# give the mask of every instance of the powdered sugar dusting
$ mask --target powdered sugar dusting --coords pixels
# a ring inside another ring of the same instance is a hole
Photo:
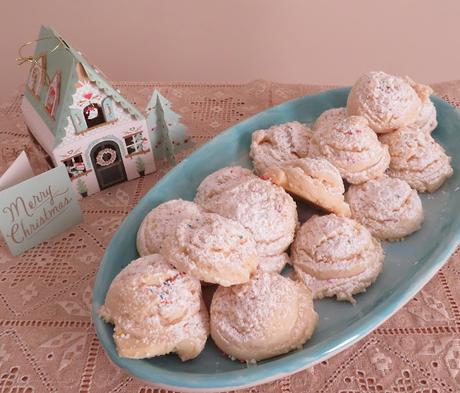
[[[428,98],[422,105],[421,109],[415,121],[407,126],[418,130],[422,132],[430,134],[438,125],[437,120],[437,116],[436,109],[432,101]]]
[[[323,128],[333,128],[337,122],[345,119],[348,115],[346,108],[342,107],[343,108],[335,108],[329,109],[323,112],[316,120],[313,127],[313,130],[316,131]]]
[[[360,183],[379,176],[383,174],[388,167],[390,158],[387,147],[381,144],[373,130],[369,127],[366,119],[359,116],[352,116],[345,119],[335,122],[333,127],[327,128],[321,128],[314,133],[312,139],[313,144],[317,146],[316,155],[324,158],[331,162],[339,171],[342,176],[348,181],[353,184]]]
[[[181,220],[188,218],[193,218],[199,216],[203,210],[198,205],[192,202],[178,199],[166,202],[159,205],[155,208],[145,217],[140,226],[137,235],[137,247],[138,251],[141,256],[153,254],[162,252],[163,247],[167,239],[173,232]]]
[[[313,310],[310,292],[292,281],[277,274],[259,273],[248,283],[227,288],[219,287],[214,296],[211,306],[211,326],[212,336],[216,343],[227,353],[243,360],[260,359],[286,352],[300,345],[309,338],[316,324],[317,317]]]
[[[177,227],[174,233],[170,238],[166,246],[165,254],[168,261],[181,271],[186,272],[203,281],[227,286],[247,282],[250,276],[257,268],[257,257],[256,244],[250,232],[237,222],[213,213],[203,213],[197,218],[183,220]]]
[[[380,178],[372,180],[360,185],[352,185],[347,192],[346,198],[352,210],[353,217],[370,230],[372,234],[378,238],[396,240],[406,236],[420,228],[423,220],[423,208],[419,197],[416,191],[412,189],[407,182],[396,178],[392,178],[385,175]]]
[[[298,122],[290,122],[279,125],[275,125],[268,129],[255,131],[252,135],[252,141],[250,151],[250,157],[252,158],[254,167],[257,173],[262,174],[266,169],[300,157],[305,157],[309,155],[310,147],[311,130],[306,126]]]
[[[224,193],[220,197],[210,201],[203,207],[240,223],[253,235],[256,242],[259,255],[279,255],[288,248],[293,239],[296,226],[298,221],[296,205],[292,198],[281,188],[261,179],[257,178],[240,184]]]
[[[184,360],[196,357],[204,347],[209,330],[208,317],[201,296],[201,287],[199,281],[174,269],[159,254],[154,254],[135,260],[122,270],[113,281],[107,294],[105,303],[99,313],[108,321],[115,324],[114,337],[120,356],[135,358],[152,357],[175,351]]]
[[[360,77],[353,87],[348,97],[347,106],[348,113],[351,115],[360,115],[366,117],[369,121],[370,126],[378,133],[385,133],[412,123],[417,117],[422,105],[420,98],[407,79],[390,75],[380,71],[376,72],[370,72]]]
[[[292,262],[296,269],[300,270],[317,279],[326,282],[331,279],[349,278],[352,283],[354,277],[366,271],[376,261],[383,262],[383,252],[379,242],[372,237],[367,229],[354,220],[330,214],[326,216],[314,216],[304,223],[297,233],[292,249]]]
[[[416,189],[420,192],[433,192],[443,184],[445,180],[453,174],[453,170],[450,164],[451,159],[446,155],[442,146],[435,142],[433,138],[428,134],[419,131],[410,127],[405,127],[391,133],[381,136],[379,140],[388,145],[391,158],[390,166],[388,172],[388,176],[399,178],[406,181],[412,187]]]
[[[204,206],[213,199],[219,197],[224,192],[231,189],[239,184],[256,177],[251,170],[241,167],[235,166],[233,167],[225,167],[211,174],[204,179],[199,186],[195,198],[195,202],[200,205]]]
[[[356,302],[353,295],[363,292],[375,281],[382,270],[383,266],[383,251],[382,253],[382,257],[378,259],[376,258],[371,260],[367,269],[360,273],[350,278],[338,278],[325,280],[321,280],[305,272],[297,266],[294,266],[298,278],[312,291],[314,299],[321,299],[327,297],[335,297],[339,300],[348,301],[352,303]]]

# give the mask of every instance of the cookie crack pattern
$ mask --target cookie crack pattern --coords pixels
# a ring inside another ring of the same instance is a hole
[[[385,161],[386,157],[387,154],[384,153],[374,164],[370,166],[365,169],[367,171],[371,170],[380,164],[384,161]],[[385,150],[382,151],[385,152]]]
[[[399,221],[401,219],[397,216],[402,216],[406,210],[410,207],[413,196],[409,194],[403,199],[397,199],[402,202],[398,206],[390,208],[389,211],[384,211],[385,215],[388,216],[389,213],[395,213],[394,217],[382,217],[380,214],[377,218],[378,212],[382,209],[374,204],[369,209],[369,213],[366,217],[376,223],[385,223],[392,222],[394,223]],[[389,206],[385,206],[386,209]]]
[[[359,233],[352,227],[353,233],[349,235],[344,231],[344,229],[339,227],[334,230],[336,231],[331,234],[325,233],[323,229],[321,229],[323,236],[320,241],[315,247],[314,254],[312,255],[306,250],[302,249],[298,251],[304,252],[313,260],[318,260],[319,258],[317,254],[317,250],[322,247],[327,243],[336,238],[339,237],[347,239],[357,238]],[[317,262],[331,263],[331,260],[326,258],[326,260],[320,260]],[[350,258],[351,259],[355,258],[352,255]]]
[[[369,148],[364,146],[362,147],[356,146],[352,146],[352,148],[348,148],[342,147],[342,143],[338,144],[339,142],[335,142],[325,144],[324,142],[323,146],[331,148],[331,150],[338,152],[347,154],[369,152],[370,150]]]

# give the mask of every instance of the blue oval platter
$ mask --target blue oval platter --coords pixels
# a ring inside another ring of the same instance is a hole
[[[228,129],[203,146],[174,168],[151,189],[126,218],[114,236],[106,251],[97,274],[93,294],[92,315],[97,334],[106,352],[113,362],[133,375],[158,386],[185,391],[221,391],[247,387],[266,382],[297,372],[321,361],[348,347],[372,331],[410,300],[436,273],[455,250],[460,237],[460,157],[460,113],[438,97],[431,97],[437,109],[439,125],[432,135],[446,150],[452,158],[454,175],[434,194],[421,194],[425,215],[425,220],[422,229],[401,242],[389,243],[384,242],[385,258],[384,270],[376,282],[364,293],[356,296],[357,305],[328,299],[315,301],[315,307],[320,316],[319,325],[312,338],[299,350],[258,363],[249,367],[223,356],[209,337],[205,350],[195,360],[183,362],[175,355],[139,360],[120,358],[117,354],[112,336],[113,328],[97,315],[97,311],[104,302],[107,291],[114,277],[131,261],[138,257],[135,244],[137,230],[144,216],[157,205],[168,200],[178,198],[193,200],[197,186],[206,176],[220,168],[231,165],[251,166],[248,155],[252,131],[295,120],[310,124],[326,109],[345,106],[349,88],[342,88],[293,100],[262,112]]]

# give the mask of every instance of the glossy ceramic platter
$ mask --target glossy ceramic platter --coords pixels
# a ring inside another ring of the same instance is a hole
[[[182,363],[177,356],[171,355],[143,360],[132,360],[118,357],[112,337],[112,326],[102,321],[97,314],[98,308],[102,305],[111,282],[118,272],[132,260],[138,257],[135,246],[137,229],[145,215],[158,204],[174,198],[193,199],[197,187],[204,177],[220,168],[234,164],[250,167],[248,155],[251,134],[254,130],[293,120],[310,123],[324,110],[345,105],[349,89],[345,88],[300,98],[266,110],[230,128],[202,147],[174,168],[153,187],[132,211],[122,224],[106,250],[97,275],[93,295],[93,319],[99,338],[107,353],[114,363],[141,379],[163,387],[186,391],[212,391],[227,390],[259,384],[291,374],[321,361],[346,348],[369,333],[387,319],[413,297],[447,260],[458,244],[460,235],[460,159],[460,114],[440,98],[432,97],[438,112],[439,125],[432,135],[442,144],[453,159],[454,175],[434,194],[421,196],[426,218],[422,229],[400,243],[383,243],[386,255],[384,269],[377,281],[366,293],[357,296],[357,305],[327,299],[314,302],[320,317],[319,325],[312,338],[302,349],[250,366],[232,361],[221,354],[210,339],[201,355],[192,361]]]

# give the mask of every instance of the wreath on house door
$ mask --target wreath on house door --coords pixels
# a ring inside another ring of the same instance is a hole
[[[110,165],[114,163],[117,157],[117,154],[115,150],[110,148],[105,148],[98,152],[96,156],[96,161],[99,166],[106,166]]]

